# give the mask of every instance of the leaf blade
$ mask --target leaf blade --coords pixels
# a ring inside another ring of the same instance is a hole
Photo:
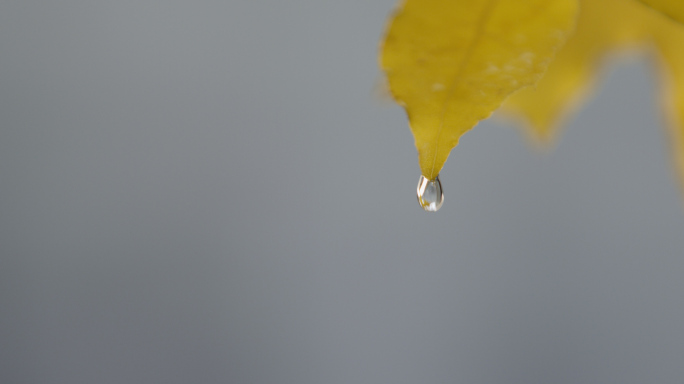
[[[684,24],[684,1],[680,0],[638,0],[642,3],[666,15],[676,21],[680,23]]]
[[[441,0],[406,0],[391,22],[381,50],[381,67],[386,73],[390,90],[396,101],[406,109],[418,152],[421,171],[427,178],[434,179],[442,168],[452,148],[458,144],[460,136],[498,108],[507,96],[521,88],[535,83],[544,72],[555,52],[564,42],[573,27],[577,11],[577,0],[485,0],[457,1]]]

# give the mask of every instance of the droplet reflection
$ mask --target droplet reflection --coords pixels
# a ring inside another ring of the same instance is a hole
[[[417,195],[418,201],[422,209],[429,212],[436,212],[442,205],[444,198],[441,182],[438,175],[434,180],[429,180],[421,174],[417,188]]]

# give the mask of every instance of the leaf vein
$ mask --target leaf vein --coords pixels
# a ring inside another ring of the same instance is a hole
[[[467,65],[468,61],[472,55],[478,44],[484,35],[484,29],[490,17],[493,10],[500,0],[490,0],[485,6],[483,10],[482,15],[478,21],[474,38],[473,39],[468,46],[463,58],[457,68],[454,79],[449,86],[449,89],[440,113],[440,124],[438,129],[437,138],[435,142],[433,159],[430,174],[430,178],[434,178],[433,175],[440,141],[443,133],[445,118],[449,101],[452,97],[458,83]]]

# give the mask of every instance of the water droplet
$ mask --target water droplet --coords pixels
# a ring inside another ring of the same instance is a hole
[[[430,180],[421,175],[417,187],[417,195],[418,201],[422,209],[429,212],[436,212],[442,205],[444,198],[441,182],[438,175],[434,180]]]

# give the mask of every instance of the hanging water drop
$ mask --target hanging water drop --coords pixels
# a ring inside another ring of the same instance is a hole
[[[417,188],[417,195],[418,201],[422,209],[429,212],[436,212],[442,205],[444,198],[441,182],[438,175],[434,180],[430,180],[422,175],[421,174]]]

